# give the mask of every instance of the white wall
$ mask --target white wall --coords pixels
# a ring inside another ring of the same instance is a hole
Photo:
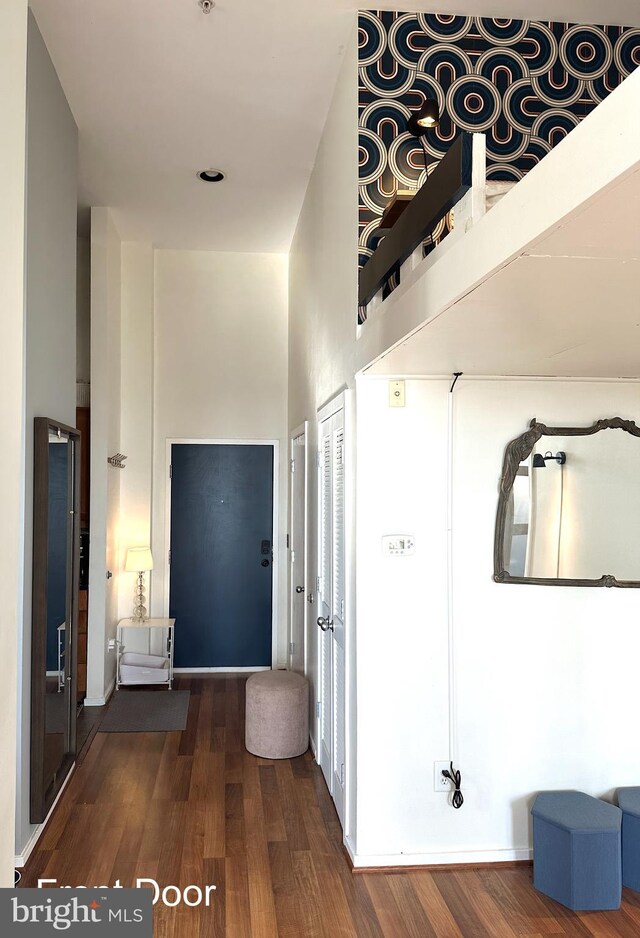
[[[0,124],[3,129],[3,143],[0,149],[0,203],[4,207],[0,219],[0,255],[2,259],[2,276],[0,280],[0,302],[3,350],[2,375],[3,392],[0,396],[0,426],[4,443],[3,457],[0,463],[0,514],[4,534],[0,540],[0,589],[3,599],[3,613],[0,619],[0,639],[5,664],[0,697],[0,763],[3,767],[0,777],[0,887],[12,887],[15,838],[16,747],[18,656],[18,638],[22,625],[23,514],[24,510],[24,282],[26,77],[27,39],[27,0],[6,0],[0,6]]]
[[[21,852],[34,828],[29,821],[32,568],[33,532],[33,417],[47,416],[71,426],[75,426],[76,374],[76,223],[77,201],[77,128],[43,40],[34,18],[30,14],[28,28],[27,83],[26,222],[25,263],[26,342],[24,565],[24,586],[20,698],[16,849]]]
[[[454,393],[452,605],[454,697],[452,754],[449,750],[449,701],[446,490],[448,380],[407,380],[405,409],[387,407],[387,381],[363,378],[358,381],[358,764],[357,863],[419,863],[509,859],[530,855],[529,806],[537,790],[575,787],[599,796],[637,781],[637,755],[628,742],[634,736],[636,663],[640,648],[636,591],[495,584],[492,580],[493,535],[499,478],[505,444],[525,430],[533,415],[548,425],[587,425],[597,418],[617,416],[640,418],[640,385],[631,383],[548,380],[459,380]],[[465,805],[458,812],[448,806],[446,796],[433,791],[433,763],[451,755],[462,772]],[[380,550],[382,534],[414,533],[417,547],[414,558],[385,558]]]
[[[122,250],[121,416],[121,450],[127,457],[126,468],[120,474],[120,515],[119,526],[122,561],[128,547],[150,546],[153,440],[153,399],[154,311],[153,306],[154,284],[154,253],[150,244],[123,242]],[[119,579],[118,619],[132,615],[135,575],[122,572]]]
[[[357,266],[358,184],[357,154],[358,138],[357,115],[357,47],[354,35],[346,46],[341,70],[290,252],[289,425],[292,430],[305,420],[314,418],[318,408],[332,397],[346,384],[353,384],[355,352],[358,271]]]
[[[91,277],[90,240],[85,237],[78,237],[77,244],[76,310],[77,308],[76,333],[77,381],[82,382],[90,382],[91,370]]]
[[[357,393],[358,480],[357,485],[357,726],[358,752],[357,853],[370,855],[408,851],[409,839],[428,824],[422,819],[432,783],[427,767],[433,759],[447,759],[446,686],[447,634],[446,577],[447,381],[406,382],[406,408],[388,408],[388,381],[359,379]],[[383,556],[381,537],[392,534],[409,534],[415,537],[415,555],[404,558]],[[444,675],[438,674],[444,661]]]
[[[111,687],[115,674],[115,654],[107,651],[107,641],[115,636],[118,613],[119,578],[122,565],[119,525],[121,474],[125,472],[107,464],[107,458],[121,450],[121,241],[109,208],[92,208],[91,213],[91,449],[90,538],[87,691],[86,705],[100,705]],[[107,580],[107,571],[113,576]]]
[[[289,336],[289,428],[291,432],[307,419],[309,423],[309,483],[308,572],[307,595],[315,590],[317,567],[317,478],[315,456],[317,445],[316,415],[319,408],[345,387],[354,385],[357,302],[358,174],[356,153],[358,145],[357,109],[357,47],[355,32],[345,47],[344,59],[291,248],[289,274],[290,327]],[[312,699],[317,701],[317,613],[314,605],[308,616],[307,643],[308,676],[312,685]],[[312,719],[311,731],[314,747],[316,725]]]
[[[274,536],[280,562],[277,588],[279,614],[278,663],[286,663],[287,613],[286,579],[287,485],[287,258],[282,255],[157,251],[155,255],[155,332],[153,518],[152,548],[155,564],[151,579],[151,607],[154,615],[164,615],[164,590],[167,570],[165,548],[165,502],[167,490],[166,440],[179,438],[210,439],[271,439],[280,441],[280,525]]]

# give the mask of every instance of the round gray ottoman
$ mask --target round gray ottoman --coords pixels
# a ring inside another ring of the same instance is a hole
[[[246,719],[245,744],[248,751],[255,755],[270,759],[283,759],[299,756],[307,750],[309,741],[309,688],[307,680],[296,672],[273,670],[253,674],[246,682]]]

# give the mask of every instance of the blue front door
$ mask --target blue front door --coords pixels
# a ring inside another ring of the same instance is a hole
[[[175,666],[190,668],[271,666],[272,629],[273,445],[209,444],[173,444],[171,460],[171,525],[170,616],[176,618]]]

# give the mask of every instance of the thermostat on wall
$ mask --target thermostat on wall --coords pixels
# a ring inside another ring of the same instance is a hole
[[[400,556],[410,555],[414,553],[414,537],[411,535],[391,535],[383,536],[382,543],[383,553],[387,555]]]

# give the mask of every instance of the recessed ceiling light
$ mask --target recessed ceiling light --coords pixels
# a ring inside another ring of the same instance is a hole
[[[215,169],[207,169],[197,173],[198,178],[207,183],[214,182],[219,182],[225,179],[225,175],[222,171]]]

